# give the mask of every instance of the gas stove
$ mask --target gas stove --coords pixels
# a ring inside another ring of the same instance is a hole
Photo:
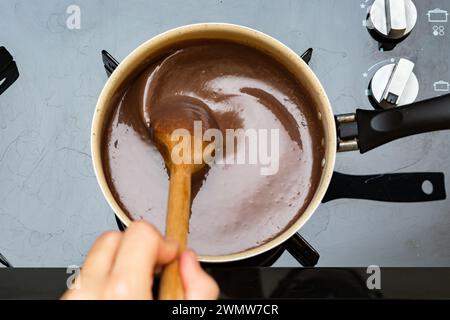
[[[82,2],[76,6],[81,12],[80,25],[71,25],[72,3],[53,0],[38,5],[9,0],[0,4],[1,43],[14,58],[21,76],[0,96],[0,252],[15,266],[64,266],[81,263],[94,239],[106,229],[117,229],[115,218],[99,190],[91,165],[89,139],[91,119],[96,100],[106,80],[99,54],[104,48],[119,61],[142,42],[164,31],[180,25],[209,21],[226,22],[248,26],[277,38],[307,60],[326,90],[335,114],[346,114],[358,108],[367,109],[391,107],[450,93],[450,2],[443,0],[418,1],[340,0],[220,1],[198,1],[188,4],[183,1],[113,1],[107,5],[97,1]],[[450,200],[446,199],[444,186],[450,183],[450,154],[449,133],[445,131],[409,137],[386,145],[363,155],[353,152],[337,154],[334,182],[336,187],[329,189],[328,202],[322,204],[310,220],[292,241],[242,265],[292,267],[304,265],[333,266],[450,266],[450,235],[447,230],[450,223]]]

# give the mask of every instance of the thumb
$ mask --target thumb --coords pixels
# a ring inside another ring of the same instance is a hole
[[[195,253],[188,249],[187,251],[183,252],[180,258],[180,271],[185,291],[185,298],[188,300],[210,300],[217,299],[219,294],[219,288],[215,280],[202,269]]]

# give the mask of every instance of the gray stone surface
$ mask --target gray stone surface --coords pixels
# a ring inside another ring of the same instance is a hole
[[[8,48],[18,63],[21,75],[19,79],[0,99],[0,250],[15,266],[64,266],[81,263],[95,237],[105,230],[115,228],[114,218],[97,185],[91,164],[89,140],[91,120],[97,97],[106,79],[99,52],[107,48],[119,61],[142,42],[163,31],[185,24],[210,21],[242,24],[265,32],[277,38],[299,53],[312,46],[315,52],[311,66],[327,90],[336,113],[349,112],[360,106],[369,107],[364,92],[368,81],[360,76],[375,62],[402,54],[410,56],[428,69],[418,69],[418,77],[428,72],[435,72],[437,79],[450,80],[448,69],[426,60],[426,46],[413,35],[393,53],[380,53],[362,25],[366,10],[359,5],[365,1],[301,1],[297,0],[269,1],[119,1],[21,1],[5,0],[0,2],[0,44]],[[450,266],[450,200],[426,204],[391,204],[357,200],[341,200],[322,205],[301,232],[321,254],[320,266],[365,266],[372,264],[387,266]],[[441,171],[446,173],[446,183],[450,187],[450,132],[438,132],[401,140],[362,156],[355,153],[339,154],[335,168],[346,173],[365,174],[381,172]],[[66,7],[75,3],[81,7],[81,30],[69,30],[66,26]],[[440,38],[442,51],[433,52],[432,58],[449,60],[449,37]],[[281,266],[297,265],[286,253],[277,263]],[[421,98],[433,95],[428,85],[421,89]],[[420,11],[419,25],[427,29],[424,13]],[[430,9],[440,6],[446,2],[431,0]],[[429,36],[426,41],[439,41]]]

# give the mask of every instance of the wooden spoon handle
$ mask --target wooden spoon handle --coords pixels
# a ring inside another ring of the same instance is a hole
[[[166,228],[166,237],[174,240],[179,243],[179,254],[183,252],[186,248],[187,244],[190,211],[191,191],[191,172],[182,166],[175,166],[171,171]],[[164,300],[181,300],[185,298],[183,285],[179,269],[179,256],[173,262],[166,266],[162,273],[159,295],[159,299]]]

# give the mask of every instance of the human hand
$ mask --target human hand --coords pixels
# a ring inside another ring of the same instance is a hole
[[[106,232],[97,239],[89,252],[79,276],[80,284],[78,289],[68,289],[61,299],[153,299],[151,288],[153,287],[154,274],[157,270],[175,259],[178,251],[177,243],[163,238],[153,225],[144,221],[138,221],[132,223],[124,233],[113,231]],[[189,250],[182,253],[180,257],[180,271],[185,291],[186,300],[209,299],[217,299],[219,291],[217,284],[201,267],[194,252]]]

